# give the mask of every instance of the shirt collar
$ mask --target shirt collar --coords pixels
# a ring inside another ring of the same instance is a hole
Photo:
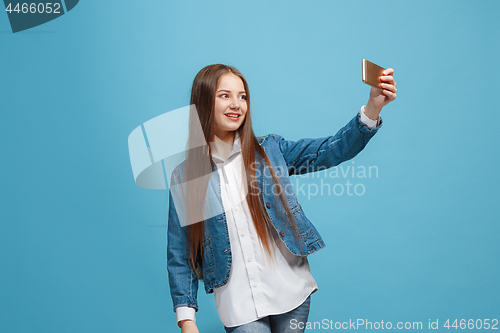
[[[231,158],[232,156],[237,154],[241,152],[241,139],[239,134],[238,131],[236,131],[232,149],[226,159],[227,160]],[[225,160],[218,156],[213,154],[212,157],[216,162],[224,162]]]

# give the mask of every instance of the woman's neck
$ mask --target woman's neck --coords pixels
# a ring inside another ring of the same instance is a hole
[[[223,142],[232,144],[234,141],[235,135],[235,131],[226,131],[226,132],[214,134],[214,138],[213,141],[216,142]]]
[[[232,149],[235,136],[235,132],[227,132],[223,134],[225,135],[218,134],[220,135],[215,134],[211,143],[211,146],[213,154],[220,157],[224,159],[226,159]]]

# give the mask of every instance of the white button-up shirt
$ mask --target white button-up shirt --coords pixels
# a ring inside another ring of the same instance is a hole
[[[307,297],[318,290],[317,284],[312,276],[308,262],[307,257],[293,255],[278,236],[275,229],[271,227],[272,234],[271,251],[275,264],[270,259],[267,253],[260,243],[246,200],[246,180],[243,175],[240,139],[237,134],[231,151],[226,159],[213,155],[213,159],[217,166],[221,187],[221,192],[226,218],[231,246],[232,262],[228,282],[223,286],[214,289],[214,295],[219,316],[225,327],[230,327],[242,325],[270,315],[280,314],[293,310],[304,302]],[[195,321],[195,312],[194,308],[183,306],[176,308],[177,322],[187,319]],[[367,118],[362,107],[360,111],[362,120],[368,127],[373,128],[380,122]]]

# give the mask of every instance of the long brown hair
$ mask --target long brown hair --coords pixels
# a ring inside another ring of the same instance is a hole
[[[205,67],[199,71],[193,82],[191,93],[191,104],[185,173],[184,177],[186,189],[183,194],[188,203],[186,211],[188,224],[186,233],[187,241],[188,260],[192,269],[197,273],[199,280],[203,279],[202,261],[203,255],[203,237],[205,221],[203,212],[210,175],[213,167],[211,148],[209,143],[213,140],[215,129],[214,112],[215,94],[220,77],[224,74],[231,73],[239,77],[243,83],[247,98],[247,111],[244,121],[237,131],[240,137],[243,165],[246,176],[246,185],[248,192],[246,199],[260,241],[271,258],[271,223],[263,202],[259,189],[256,185],[255,161],[256,153],[264,159],[273,177],[274,186],[278,188],[278,193],[285,211],[285,217],[294,232],[296,239],[300,238],[297,226],[283,193],[281,185],[269,159],[255,137],[252,126],[250,107],[250,94],[247,82],[243,75],[234,67],[221,64],[213,64]],[[196,206],[199,209],[191,209]]]

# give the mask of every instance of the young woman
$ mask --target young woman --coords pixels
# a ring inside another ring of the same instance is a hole
[[[293,192],[289,176],[330,168],[352,158],[358,154],[383,124],[379,115],[381,108],[396,98],[396,83],[393,77],[393,69],[386,69],[381,79],[380,89],[371,88],[368,101],[350,121],[333,136],[316,139],[287,140],[276,134],[255,138],[252,128],[248,83],[237,69],[231,66],[217,64],[205,67],[195,77],[192,88],[190,121],[186,160],[175,168],[171,178],[169,198],[167,261],[170,289],[178,324],[182,333],[198,332],[194,316],[198,309],[197,300],[198,280],[203,280],[206,293],[214,293],[217,310],[227,332],[303,332],[309,315],[310,295],[319,289],[310,271],[307,256],[324,247],[324,242],[315,227],[306,217]]]

